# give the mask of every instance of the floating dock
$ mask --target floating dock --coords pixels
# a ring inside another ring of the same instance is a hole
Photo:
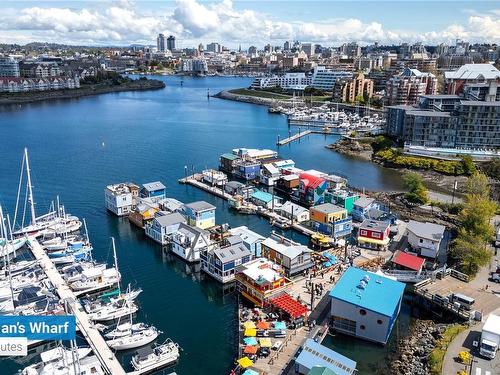
[[[27,243],[33,254],[50,281],[56,289],[61,300],[67,303],[76,319],[77,328],[93,350],[94,355],[98,358],[105,373],[112,375],[141,375],[153,371],[150,367],[143,370],[128,372],[125,371],[113,352],[108,346],[101,334],[90,319],[74,293],[69,287],[35,237],[28,237]]]
[[[105,372],[114,375],[125,375],[126,373],[122,366],[106,343],[105,340],[84,311],[82,306],[75,295],[71,290],[60,274],[35,237],[29,237],[28,244],[32,252],[49,279],[56,289],[61,300],[66,301],[71,308],[71,312],[75,315],[77,326],[81,333],[88,343],[99,360]]]
[[[312,131],[310,130],[306,130],[302,132],[299,129],[299,132],[285,139],[281,140],[280,141],[278,137],[277,145],[280,146],[285,145],[289,143],[299,139],[312,133]]]

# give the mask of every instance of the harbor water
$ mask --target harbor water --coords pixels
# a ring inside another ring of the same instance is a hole
[[[137,319],[155,325],[184,349],[176,369],[179,374],[228,374],[235,354],[236,296],[223,291],[218,284],[199,272],[197,266],[189,266],[162,250],[160,246],[147,239],[141,230],[106,212],[104,205],[104,187],[108,184],[126,181],[141,183],[159,180],[167,185],[167,195],[185,202],[205,200],[217,206],[217,223],[228,222],[232,227],[244,225],[266,236],[272,230],[267,221],[256,216],[237,215],[229,211],[226,203],[195,188],[177,183],[177,179],[184,176],[185,168],[197,170],[218,165],[218,155],[237,147],[276,148],[277,137],[286,138],[289,132],[285,116],[268,114],[266,107],[206,97],[208,88],[212,95],[223,89],[248,86],[251,79],[210,77],[202,78],[161,77],[167,85],[165,89],[156,91],[112,93],[93,97],[0,107],[0,202],[11,214],[14,208],[23,148],[29,149],[37,213],[42,215],[58,194],[68,211],[86,220],[96,260],[112,262],[111,235],[116,238],[118,261],[124,284],[130,283],[145,290],[139,297],[140,309]],[[318,169],[347,177],[351,185],[372,190],[397,190],[402,187],[399,173],[368,162],[347,157],[324,148],[337,137],[312,134],[278,149],[281,156],[294,159],[298,167]],[[347,355],[361,350],[360,363],[365,358],[374,358],[374,363],[379,362],[384,355],[377,346],[345,338],[342,345],[329,338],[326,344]],[[25,365],[3,359],[1,373],[12,373]],[[410,315],[404,308],[401,319],[404,331]],[[295,233],[286,233],[302,243],[306,239]],[[125,363],[132,353],[123,353]],[[361,370],[360,374],[373,373]]]

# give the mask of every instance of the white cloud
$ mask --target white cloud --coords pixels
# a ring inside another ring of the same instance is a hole
[[[469,10],[461,10],[467,17],[463,24],[452,24],[442,29],[419,33],[412,30],[389,30],[377,21],[364,22],[357,18],[339,19],[324,19],[313,22],[288,22],[277,19],[278,15],[272,16],[247,9],[236,9],[231,0],[225,0],[215,3],[202,3],[198,0],[177,0],[174,9],[147,14],[141,13],[130,0],[122,0],[105,7],[101,4],[92,8],[92,1],[84,9],[31,7],[15,11],[6,8],[0,12],[0,27],[4,32],[0,33],[0,41],[18,41],[24,43],[28,40],[87,44],[108,44],[153,43],[157,33],[175,34],[182,42],[184,46],[196,45],[199,41],[219,41],[233,47],[239,44],[249,45],[278,44],[285,40],[295,39],[321,43],[325,45],[339,44],[347,41],[392,43],[421,41],[429,43],[450,42],[457,38],[465,39],[471,41],[500,42],[500,9],[492,10],[486,13],[480,13]]]

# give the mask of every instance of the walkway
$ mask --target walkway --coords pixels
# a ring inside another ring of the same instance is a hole
[[[75,316],[78,328],[92,349],[94,353],[98,358],[105,372],[112,375],[124,375],[126,374],[122,366],[104,340],[100,333],[95,327],[88,317],[80,303],[61,276],[35,237],[28,237],[28,244],[32,252],[49,279],[56,289],[58,294],[62,301],[66,301],[70,307],[72,312]]]
[[[291,142],[292,142],[312,133],[312,131],[310,130],[300,131],[299,129],[299,132],[294,135],[290,136],[287,138],[282,140],[278,140],[277,144],[278,146],[285,145]]]

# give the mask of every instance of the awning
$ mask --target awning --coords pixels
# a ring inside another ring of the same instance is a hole
[[[256,338],[254,337],[247,337],[243,339],[243,342],[247,345],[257,345],[258,343]]]
[[[244,354],[256,354],[257,352],[257,346],[251,345],[247,345],[244,349]]]
[[[262,347],[271,347],[272,345],[271,340],[268,338],[260,338],[259,341],[259,345]]]
[[[245,328],[244,334],[245,336],[249,336],[254,337],[256,336],[256,329],[254,328],[247,328],[246,330]]]
[[[256,326],[257,326],[258,329],[269,329],[270,327],[270,323],[265,321],[259,321]]]
[[[274,328],[278,330],[284,330],[288,327],[286,327],[286,323],[282,321],[275,321],[273,324]]]
[[[305,315],[308,311],[307,307],[301,304],[301,303],[294,299],[288,294],[284,292],[284,294],[270,300],[270,303],[277,308],[282,310],[291,316],[291,318],[296,318]]]
[[[242,375],[259,375],[259,373],[258,372],[251,369],[247,369]]]
[[[245,329],[255,329],[256,327],[255,323],[252,321],[246,321],[243,325]]]
[[[252,361],[247,357],[246,356],[241,358],[236,362],[243,368],[246,368],[251,366],[252,364],[253,366],[253,361]]]
[[[391,239],[387,238],[383,240],[375,239],[364,237],[358,237],[358,242],[362,242],[375,244],[380,245],[384,245],[384,246],[388,244],[390,240]]]

